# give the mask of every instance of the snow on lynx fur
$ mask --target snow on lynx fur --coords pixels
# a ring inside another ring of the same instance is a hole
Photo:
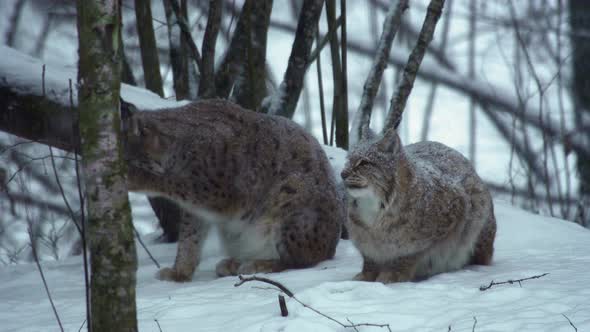
[[[348,228],[350,237],[363,256],[363,268],[355,280],[376,281],[386,283],[407,281],[426,278],[438,273],[460,269],[468,264],[491,264],[496,227],[491,196],[486,186],[476,173],[469,161],[458,152],[438,142],[421,142],[403,147],[395,130],[389,130],[378,140],[361,142],[349,152],[346,165],[341,174],[348,193]]]

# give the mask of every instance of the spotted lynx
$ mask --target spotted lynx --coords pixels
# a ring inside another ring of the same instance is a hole
[[[395,130],[389,130],[379,139],[368,142],[362,142],[349,153],[346,165],[341,174],[348,193],[348,229],[352,240],[364,258],[362,271],[354,279],[365,281],[377,281],[385,283],[409,281],[426,278],[435,274],[459,269],[468,264],[478,264],[487,265],[491,263],[496,227],[491,196],[486,186],[478,176],[469,161],[458,152],[442,144],[434,142],[421,142],[403,147]]]
[[[237,105],[220,100],[194,102],[176,111],[135,112],[123,123],[128,127],[125,146],[129,165],[129,189],[172,199],[187,211],[181,221],[177,256],[173,267],[160,270],[157,277],[164,280],[185,281],[190,280],[198,264],[204,239],[211,225],[219,226],[222,243],[229,256],[216,266],[218,276],[280,271],[289,268],[307,267],[333,257],[345,216],[345,209],[327,158],[318,142],[292,121],[281,117],[266,115],[242,109]]]

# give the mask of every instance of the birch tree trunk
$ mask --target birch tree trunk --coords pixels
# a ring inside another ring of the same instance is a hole
[[[78,0],[77,5],[77,17],[79,44],[79,71],[78,75],[80,120],[80,135],[82,142],[83,169],[88,215],[88,228],[91,269],[91,320],[88,324],[91,331],[137,331],[135,293],[137,262],[130,208],[127,195],[126,166],[123,158],[120,137],[119,101],[122,57],[119,40],[120,26],[120,1]]]

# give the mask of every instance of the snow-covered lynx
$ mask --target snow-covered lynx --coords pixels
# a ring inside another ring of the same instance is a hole
[[[296,124],[284,118],[249,111],[227,101],[212,100],[193,103],[174,111],[163,110],[157,111],[134,112],[124,123],[127,127],[126,150],[129,166],[129,189],[170,198],[188,211],[181,221],[177,257],[173,267],[160,270],[158,275],[162,280],[189,281],[199,261],[203,242],[211,224],[219,225],[222,242],[230,257],[217,264],[216,272],[219,276],[279,271],[289,268],[307,267],[333,257],[340,234],[341,225],[346,217],[342,194],[338,192],[329,162],[319,143]]]
[[[346,165],[341,175],[348,192],[348,228],[351,239],[362,254],[364,261],[362,271],[354,279],[366,281],[379,281],[384,283],[409,281],[428,277],[438,273],[459,269],[468,264],[478,264],[487,265],[491,263],[496,226],[491,195],[486,186],[476,173],[469,161],[458,152],[442,144],[434,142],[421,142],[403,147],[395,130],[390,130],[377,140],[361,142],[349,153]]]

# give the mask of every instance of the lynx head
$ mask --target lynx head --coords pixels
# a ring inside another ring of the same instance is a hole
[[[156,175],[162,175],[173,170],[176,162],[174,158],[170,158],[175,147],[174,137],[170,134],[175,131],[172,124],[159,118],[159,112],[141,112],[134,110],[132,105],[131,107],[122,108],[124,147],[125,156],[131,171],[138,169]]]
[[[396,169],[399,165],[400,161],[403,157],[403,149],[398,135],[395,130],[387,130],[382,137],[372,140],[367,140],[361,141],[349,151],[346,164],[341,174],[344,184],[349,194],[353,197],[361,197],[373,194],[385,200],[391,193],[395,184]]]

